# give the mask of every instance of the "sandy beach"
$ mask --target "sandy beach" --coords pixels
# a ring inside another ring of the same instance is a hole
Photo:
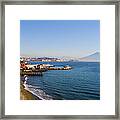
[[[20,100],[41,100],[39,98],[28,91],[26,90],[22,82],[21,81],[20,88]]]

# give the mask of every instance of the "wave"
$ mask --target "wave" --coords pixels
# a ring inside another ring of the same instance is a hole
[[[41,89],[35,86],[29,85],[25,83],[23,84],[26,90],[30,92],[34,95],[38,97],[39,99],[44,100],[52,100],[53,99],[52,96],[48,95],[42,90],[39,90]]]

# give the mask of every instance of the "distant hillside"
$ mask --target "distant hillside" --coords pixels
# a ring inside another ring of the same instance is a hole
[[[101,53],[97,52],[96,53],[89,55],[85,57],[79,59],[80,61],[93,62],[99,62],[100,60],[100,54]]]

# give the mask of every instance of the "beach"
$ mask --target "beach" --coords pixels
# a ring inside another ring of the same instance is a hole
[[[20,84],[20,100],[41,100],[36,96],[34,95],[30,92],[26,90],[22,82]]]

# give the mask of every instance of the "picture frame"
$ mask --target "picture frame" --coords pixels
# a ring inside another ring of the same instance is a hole
[[[2,1],[1,4],[1,40],[1,67],[0,65],[1,71],[1,75],[0,73],[1,78],[0,87],[1,85],[0,94],[0,109],[1,107],[0,118],[3,119],[119,119],[119,115],[120,113],[119,108],[120,110],[119,103],[119,24],[120,26],[119,21],[120,5],[119,1],[115,0],[111,0],[93,1],[84,1],[80,0],[76,1],[60,1],[54,0],[56,1],[51,1],[47,0],[49,1]],[[5,79],[5,18],[5,5],[115,5],[115,115],[5,115]]]

